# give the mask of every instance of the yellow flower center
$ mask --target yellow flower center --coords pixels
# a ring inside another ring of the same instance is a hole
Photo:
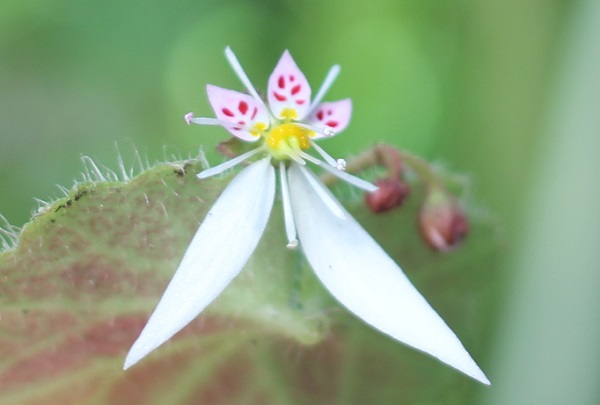
[[[296,156],[299,151],[308,149],[310,146],[309,137],[313,134],[310,130],[293,123],[284,123],[273,128],[266,137],[266,144],[272,156],[277,159],[282,160],[289,159],[291,155]]]

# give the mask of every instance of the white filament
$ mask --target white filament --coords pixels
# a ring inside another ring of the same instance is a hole
[[[337,161],[331,156],[315,142],[312,140],[310,140],[310,143],[313,148],[318,152],[329,165],[336,168],[339,166]]]
[[[284,161],[280,161],[279,166],[280,181],[281,187],[282,199],[284,216],[285,230],[288,241],[287,248],[295,248],[298,244],[296,229],[293,217],[292,208],[291,204],[286,170]]]
[[[324,81],[312,102],[309,108],[306,116],[310,116],[312,113],[320,103],[323,98],[339,74],[341,69],[339,65],[333,65],[329,71]]]
[[[329,210],[337,217],[345,220],[346,216],[343,209],[338,201],[321,185],[312,172],[311,172],[304,166],[297,165],[299,170],[306,179],[318,196],[324,203]]]
[[[262,146],[245,153],[244,153],[221,164],[205,170],[197,174],[198,179],[204,179],[221,173],[229,169],[251,157],[260,152],[266,149],[264,146]]]
[[[259,102],[260,102],[267,111],[271,111],[266,106],[262,99],[252,84],[249,78],[241,66],[237,58],[229,46],[225,50],[226,57],[235,73],[244,85],[250,94]]]

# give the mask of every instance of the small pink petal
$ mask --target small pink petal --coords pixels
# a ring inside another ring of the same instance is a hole
[[[306,121],[310,125],[320,128],[326,127],[330,127],[334,132],[336,134],[344,130],[348,125],[350,121],[352,110],[352,104],[351,99],[344,99],[339,101],[320,103],[317,107]],[[328,137],[323,134],[318,134],[312,139],[318,139]]]
[[[225,128],[235,136],[245,141],[255,141],[260,138],[256,135],[251,133],[250,129],[258,125],[266,129],[269,124],[269,114],[263,104],[249,95],[211,85],[207,85],[207,93],[209,101],[216,115],[217,119],[234,124],[239,124],[239,126],[232,125]]]
[[[311,96],[311,89],[304,75],[298,67],[288,51],[286,50],[283,54],[268,81],[268,99],[271,110],[276,118],[283,118],[282,113],[286,109],[292,109],[296,111],[297,116],[296,120],[301,120],[307,115],[309,104],[307,101]]]

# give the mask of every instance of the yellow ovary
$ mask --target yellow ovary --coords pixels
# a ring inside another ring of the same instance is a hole
[[[250,133],[254,136],[260,136],[261,133],[268,127],[267,124],[260,122],[259,122],[255,124],[253,130],[250,131]]]
[[[291,155],[297,155],[297,152],[307,149],[310,147],[309,137],[312,135],[312,131],[298,125],[291,123],[285,123],[276,127],[270,131],[266,138],[266,143],[272,156],[275,158],[280,160],[289,159]]]

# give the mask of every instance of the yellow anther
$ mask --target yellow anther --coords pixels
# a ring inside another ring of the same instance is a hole
[[[253,130],[250,131],[251,134],[255,136],[259,136],[267,127],[267,124],[260,122],[255,124]]]
[[[298,119],[298,115],[295,109],[291,108],[284,108],[281,112],[280,114],[280,118],[286,121],[296,120]]]

